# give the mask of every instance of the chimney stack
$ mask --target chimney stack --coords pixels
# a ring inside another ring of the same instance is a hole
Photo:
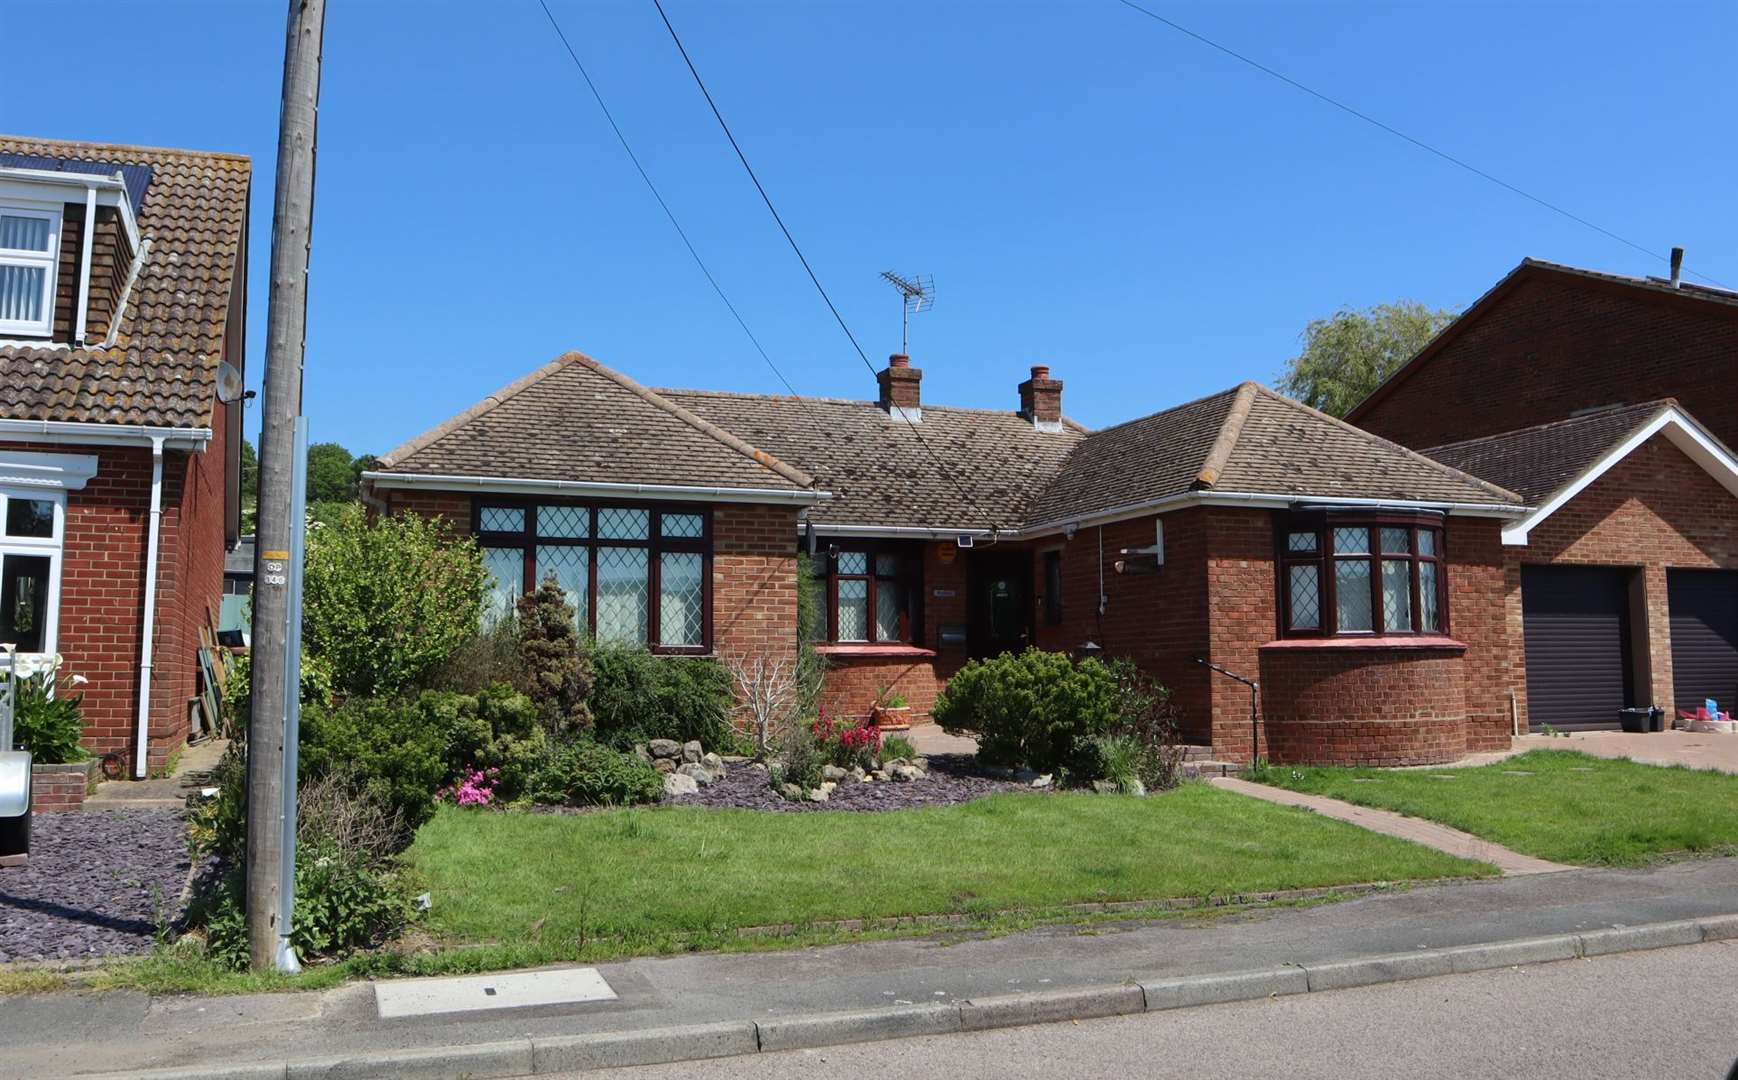
[[[1033,365],[1029,379],[1019,384],[1020,404],[1020,415],[1033,423],[1038,430],[1048,432],[1060,432],[1062,428],[1062,409],[1061,400],[1064,382],[1050,378],[1050,368],[1045,365]]]
[[[1670,286],[1674,288],[1681,288],[1682,266],[1684,255],[1684,247],[1673,247],[1671,251],[1670,264]]]
[[[911,367],[908,355],[894,354],[889,358],[889,366],[878,373],[879,393],[879,404],[891,417],[916,422],[921,422],[921,403],[920,388],[922,370]]]

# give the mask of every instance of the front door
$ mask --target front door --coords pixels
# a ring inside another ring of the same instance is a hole
[[[995,656],[1005,652],[1021,652],[1032,642],[1031,557],[1029,552],[974,551],[968,554],[970,607],[969,650],[973,658]]]

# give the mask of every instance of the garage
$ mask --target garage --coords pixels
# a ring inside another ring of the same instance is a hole
[[[1618,710],[1633,703],[1629,607],[1629,569],[1602,567],[1527,566],[1522,568],[1523,636],[1526,658],[1529,724],[1535,733],[1546,725],[1561,730],[1616,729],[1619,725]]]
[[[1738,572],[1714,570],[1668,570],[1668,597],[1675,708],[1692,711],[1712,697],[1724,711],[1738,704]]]

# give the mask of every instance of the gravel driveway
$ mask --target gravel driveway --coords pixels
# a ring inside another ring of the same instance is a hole
[[[165,809],[72,812],[38,815],[33,818],[30,863],[24,868],[0,868],[0,962],[75,959],[146,952],[152,948],[159,928],[176,916],[190,865],[181,811]]]

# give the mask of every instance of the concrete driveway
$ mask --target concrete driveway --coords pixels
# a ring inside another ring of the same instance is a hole
[[[1682,731],[1668,731],[1658,733],[1632,734],[1617,732],[1590,732],[1551,736],[1536,734],[1517,737],[1513,741],[1513,751],[1520,752],[1537,749],[1573,750],[1604,758],[1625,758],[1649,764],[1676,765],[1738,773],[1738,734],[1698,734]]]

